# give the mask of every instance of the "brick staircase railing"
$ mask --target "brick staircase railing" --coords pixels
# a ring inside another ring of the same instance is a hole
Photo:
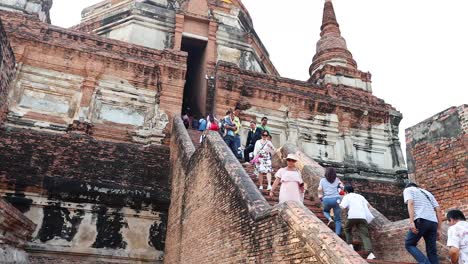
[[[374,251],[379,260],[368,260],[369,263],[414,263],[414,259],[406,252],[403,241],[408,225],[407,220],[392,222],[372,207],[372,211],[376,218],[370,226]],[[273,161],[275,171],[284,165],[282,158],[291,153],[296,154],[300,159],[299,166],[302,172],[303,177],[308,186],[309,195],[307,195],[304,204],[310,211],[311,215],[302,219],[298,222],[307,223],[312,215],[321,222],[320,227],[327,229],[333,233],[325,224],[327,220],[323,215],[320,203],[316,199],[318,182],[323,174],[323,168],[314,161],[298,150],[295,146],[287,144],[278,151]],[[259,190],[255,184],[255,191],[260,193],[269,205],[282,208],[288,208],[292,205],[278,205],[278,189],[273,198],[269,197],[265,185],[263,191]],[[195,147],[199,148],[202,146],[199,142],[201,131],[188,130],[188,134]],[[253,183],[257,184],[257,178],[254,174],[252,165],[242,164],[243,168]],[[439,243],[439,251],[445,260],[445,249],[442,243]],[[360,242],[355,241],[355,247],[359,252]],[[297,225],[298,219],[294,219]],[[425,247],[422,242],[421,248]]]
[[[218,133],[210,132],[200,147],[195,148],[180,118],[174,118],[171,140],[172,189],[165,249],[165,263],[307,263],[311,262],[322,263],[367,263],[307,208],[297,202],[288,202],[271,206],[267,202],[244,169],[224,143]]]

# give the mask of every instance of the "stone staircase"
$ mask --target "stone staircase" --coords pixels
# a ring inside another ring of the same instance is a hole
[[[308,192],[306,192],[304,201],[304,205],[312,212],[321,220],[327,225],[328,221],[325,217],[321,206],[321,202],[315,197],[311,197]],[[270,198],[267,188],[267,181],[266,176],[263,181],[263,190],[259,190],[269,204],[273,206],[279,203],[279,187],[275,191],[274,196]],[[195,147],[198,148],[201,144],[199,141],[203,131],[188,129],[188,133]],[[249,163],[242,163],[243,167],[254,183],[258,186],[258,179],[254,172],[254,166]],[[353,246],[356,252],[364,258],[368,257],[362,249],[362,242],[358,240],[353,241]],[[380,260],[367,260],[368,263],[381,264],[413,264],[415,263],[401,262],[395,262]],[[272,183],[275,181],[274,174],[279,168],[274,167],[272,174]],[[340,236],[344,241],[344,233]],[[332,225],[330,227],[334,232],[334,226]]]

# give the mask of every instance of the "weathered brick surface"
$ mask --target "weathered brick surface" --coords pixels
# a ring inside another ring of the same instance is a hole
[[[409,176],[424,188],[432,192],[440,204],[443,211],[447,211],[451,209],[458,208],[468,215],[468,105],[464,105],[457,107],[452,107],[406,130],[407,158]]]
[[[32,234],[35,228],[35,224],[26,217],[23,214],[2,198],[0,198],[0,263],[23,263],[28,258],[24,250],[25,245],[31,237]]]
[[[70,254],[70,260],[75,255],[85,255],[104,258],[116,255],[125,263],[130,263],[134,260],[158,261],[162,259],[170,195],[169,170],[169,146],[144,146],[136,144],[99,141],[87,135],[70,133],[61,134],[9,127],[0,130],[0,192],[16,207],[38,224],[37,231],[26,249],[32,252]],[[67,259],[60,257],[54,263],[71,263]],[[53,246],[48,245],[48,241],[55,241]],[[45,258],[54,258],[55,254]]]
[[[353,127],[364,127],[371,124],[384,123],[390,118],[390,110],[395,110],[391,105],[387,104],[381,99],[366,91],[343,87],[322,87],[309,83],[285,78],[246,71],[227,63],[221,62],[218,66],[217,79],[218,97],[216,102],[217,112],[220,116],[234,105],[239,104],[245,108],[257,107],[275,109],[282,104],[288,104],[288,117],[293,118],[301,117],[305,119],[312,118],[316,115],[325,113],[350,114],[346,122],[341,122],[340,130],[346,130]],[[367,110],[368,116],[362,114]]]
[[[67,134],[60,135],[48,133],[43,133],[32,130],[9,128],[0,130],[0,174],[2,189],[40,193],[46,191],[48,196],[60,200],[71,202],[87,202],[102,203],[112,206],[137,206],[148,205],[155,202],[162,208],[167,209],[169,204],[169,150],[167,146],[152,146],[146,147],[134,144],[116,143],[95,140],[91,137],[85,135]],[[94,187],[118,189],[122,191],[106,195],[91,191]],[[90,191],[87,184],[93,186]]]
[[[174,122],[174,130],[172,134],[171,160],[172,164],[172,196],[166,244],[165,259],[166,263],[282,263],[306,262],[329,263],[366,263],[359,255],[354,252],[323,223],[303,206],[293,203],[287,203],[271,208],[216,132],[210,133],[200,148],[195,151],[190,139],[179,117]]]
[[[6,115],[7,107],[7,99],[11,84],[15,74],[15,58],[8,39],[4,29],[3,23],[0,18],[0,125],[2,124]]]
[[[331,85],[325,86],[242,70],[231,64],[220,62],[217,68],[216,79],[216,112],[217,116],[223,116],[227,110],[236,105],[240,106],[243,111],[242,120],[259,119],[264,115],[270,118],[269,124],[272,128],[275,136],[280,142],[292,142],[305,148],[307,143],[310,153],[319,148],[328,149],[321,154],[315,153],[314,157],[324,166],[342,167],[345,174],[361,174],[365,172],[379,174],[383,177],[396,179],[396,175],[405,171],[404,163],[398,138],[398,126],[402,116],[390,105],[367,91],[343,86]],[[366,161],[358,156],[368,155],[372,159],[380,154],[381,163]],[[379,154],[379,149],[383,149],[385,153]],[[341,148],[345,144],[347,148]]]
[[[6,32],[18,63],[22,65],[20,71],[20,76],[35,76],[17,84],[15,96],[11,100],[10,121],[23,126],[33,126],[37,121],[59,125],[62,130],[80,119],[93,124],[92,128],[85,132],[91,134],[95,137],[119,141],[130,141],[137,133],[141,137],[149,137],[147,132],[158,129],[158,136],[164,137],[170,129],[161,118],[161,112],[169,118],[180,114],[186,70],[186,53],[168,50],[160,51],[88,34],[81,33],[45,24],[18,13],[2,12],[0,16],[3,20]],[[24,90],[41,94],[46,93],[45,97],[51,94],[61,99],[68,109],[65,113],[59,114],[29,107],[21,107],[21,101],[24,96]],[[116,109],[128,109],[127,112],[139,112],[144,122],[141,126],[110,121],[101,118],[101,105],[110,105]],[[102,81],[112,84],[118,92],[111,92],[103,87]],[[112,94],[113,99],[104,99],[105,94]],[[53,94],[47,90],[53,89]],[[33,81],[33,85],[27,84]],[[65,87],[69,89],[57,89]]]
[[[122,263],[137,261],[162,261],[170,195],[169,168],[169,148],[162,139],[170,133],[170,124],[166,119],[180,114],[186,65],[186,53],[175,51],[158,51],[122,42],[51,26],[23,14],[2,11],[0,15],[18,65],[18,77],[9,107],[8,119],[0,129],[0,194],[38,225],[33,237],[26,248],[45,263],[70,263],[78,255],[105,259],[117,257]],[[118,107],[112,111],[121,110],[125,113],[141,112],[144,125],[139,126],[100,119],[101,112],[94,110],[105,104]],[[33,106],[41,105],[48,96],[47,106],[66,105],[64,113]],[[21,106],[22,98],[33,101],[32,106]],[[110,94],[112,99],[100,100]],[[70,262],[65,257],[66,253],[70,255]],[[1,99],[6,91],[2,88]],[[40,94],[36,98],[30,94]]]

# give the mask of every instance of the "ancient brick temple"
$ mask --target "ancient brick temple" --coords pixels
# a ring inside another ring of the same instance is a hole
[[[82,10],[82,23],[68,30],[50,25],[49,11],[53,0],[0,0],[1,81],[0,86],[0,194],[20,212],[15,214],[25,231],[19,235],[21,243],[0,242],[8,252],[22,252],[17,261],[25,261],[27,252],[31,263],[163,263],[215,263],[250,262],[280,263],[292,261],[326,263],[366,263],[304,206],[288,203],[271,207],[215,132],[196,150],[178,116],[187,108],[200,115],[213,113],[220,117],[236,104],[242,108],[243,142],[247,133],[249,121],[268,116],[274,144],[281,148],[276,159],[293,152],[301,156],[303,176],[309,184],[311,197],[316,196],[316,183],[323,173],[323,167],[335,166],[345,182],[352,182],[376,209],[377,218],[372,225],[377,257],[388,260],[410,260],[398,239],[405,233],[407,222],[401,192],[406,170],[398,136],[401,113],[372,94],[371,74],[359,69],[341,34],[331,0],[325,0],[321,33],[310,69],[310,80],[300,81],[280,77],[253,26],[252,19],[240,0],[107,0]],[[7,221],[1,228],[11,231],[16,224]]]

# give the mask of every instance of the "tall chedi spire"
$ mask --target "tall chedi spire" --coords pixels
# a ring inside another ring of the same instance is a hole
[[[309,70],[310,77],[309,81],[319,84],[325,84],[329,83],[337,85],[343,85],[371,91],[370,78],[370,73],[363,73],[357,69],[357,64],[347,46],[345,39],[341,36],[341,32],[336,17],[333,5],[332,0],[325,0],[320,38],[316,46],[316,52]]]

